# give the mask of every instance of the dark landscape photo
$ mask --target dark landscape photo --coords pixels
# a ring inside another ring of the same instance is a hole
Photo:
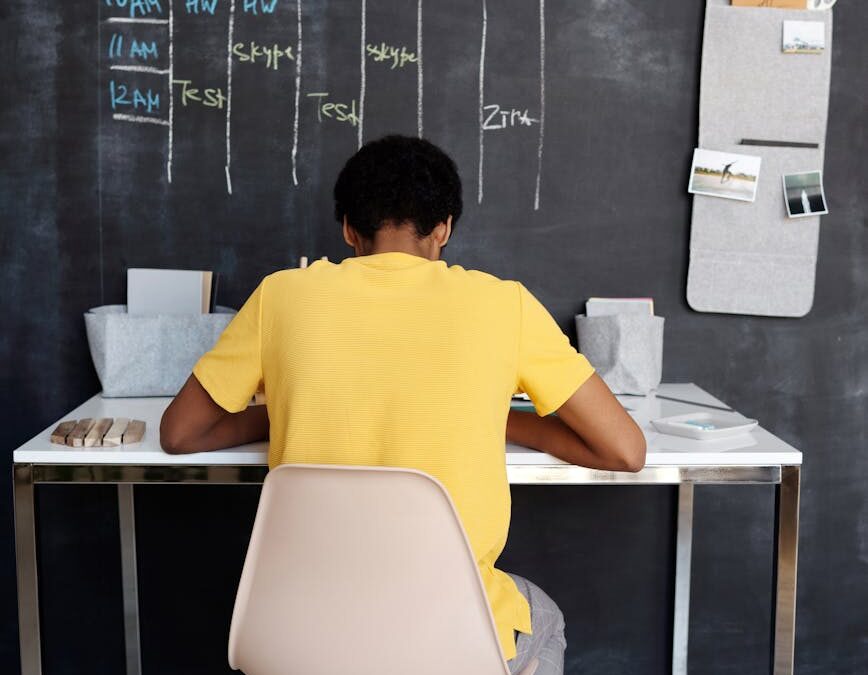
[[[786,175],[783,177],[784,185],[785,200],[788,214],[791,218],[828,214],[822,181],[822,173],[818,171]]]

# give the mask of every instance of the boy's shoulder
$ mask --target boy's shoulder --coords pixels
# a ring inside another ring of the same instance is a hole
[[[480,283],[502,283],[502,280],[490,273],[476,269],[467,269],[460,265],[455,264],[453,265],[447,265],[447,270],[451,273],[464,276],[467,278]]]
[[[264,277],[263,284],[270,288],[299,290],[309,284],[321,287],[328,277],[334,275],[336,281],[341,275],[342,264],[319,259],[306,268],[288,268],[278,270]],[[450,265],[443,261],[439,261],[438,267],[445,272],[444,276],[454,283],[465,285],[475,290],[497,294],[513,295],[517,300],[521,284],[515,280],[503,279],[491,273],[476,269],[469,269],[457,264]]]
[[[326,260],[317,260],[305,268],[286,268],[277,270],[265,276],[262,282],[272,286],[277,286],[297,283],[301,283],[330,269],[334,269],[339,266]]]
[[[475,269],[466,269],[459,265],[452,265],[447,267],[447,270],[457,278],[460,278],[470,284],[484,290],[489,290],[493,292],[516,293],[520,285],[517,281],[507,279],[503,279],[493,274],[483,271]]]

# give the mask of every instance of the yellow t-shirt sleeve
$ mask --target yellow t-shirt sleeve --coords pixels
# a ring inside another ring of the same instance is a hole
[[[542,305],[523,285],[519,283],[520,316],[518,366],[518,388],[530,396],[539,415],[545,416],[557,410],[595,371],[585,357],[574,349],[566,336],[560,329],[550,314]]]
[[[225,329],[212,349],[202,356],[193,368],[193,374],[218,405],[229,412],[239,412],[245,409],[262,382],[261,343],[261,322],[264,279]]]

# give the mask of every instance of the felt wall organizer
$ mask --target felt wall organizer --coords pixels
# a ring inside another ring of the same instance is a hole
[[[701,149],[761,156],[762,162],[755,202],[751,203],[695,194],[693,204],[687,295],[688,304],[697,311],[788,317],[805,316],[813,304],[820,221],[819,215],[793,219],[787,217],[781,176],[822,169],[825,149],[832,50],[832,11],[804,11],[731,6],[728,0],[707,0],[703,47],[698,144]],[[817,21],[825,22],[825,49],[819,54],[786,54],[782,48],[784,20]],[[782,141],[799,147],[781,146]]]
[[[579,348],[610,389],[617,394],[645,395],[660,385],[662,373],[664,318],[651,315],[623,313],[590,317],[583,315],[575,316]]]
[[[101,383],[104,397],[173,396],[179,391],[199,357],[209,350],[235,315],[235,309],[218,306],[214,313],[197,315],[129,315],[125,305],[107,305],[90,309],[84,316],[90,350],[94,365]]]

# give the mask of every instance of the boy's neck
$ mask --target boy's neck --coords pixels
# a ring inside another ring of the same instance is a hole
[[[402,226],[400,227],[385,227],[376,232],[374,239],[369,242],[362,242],[361,246],[356,248],[356,255],[360,256],[394,252],[404,253],[428,259],[434,261],[439,260],[441,248],[431,237],[419,238],[412,227]]]

